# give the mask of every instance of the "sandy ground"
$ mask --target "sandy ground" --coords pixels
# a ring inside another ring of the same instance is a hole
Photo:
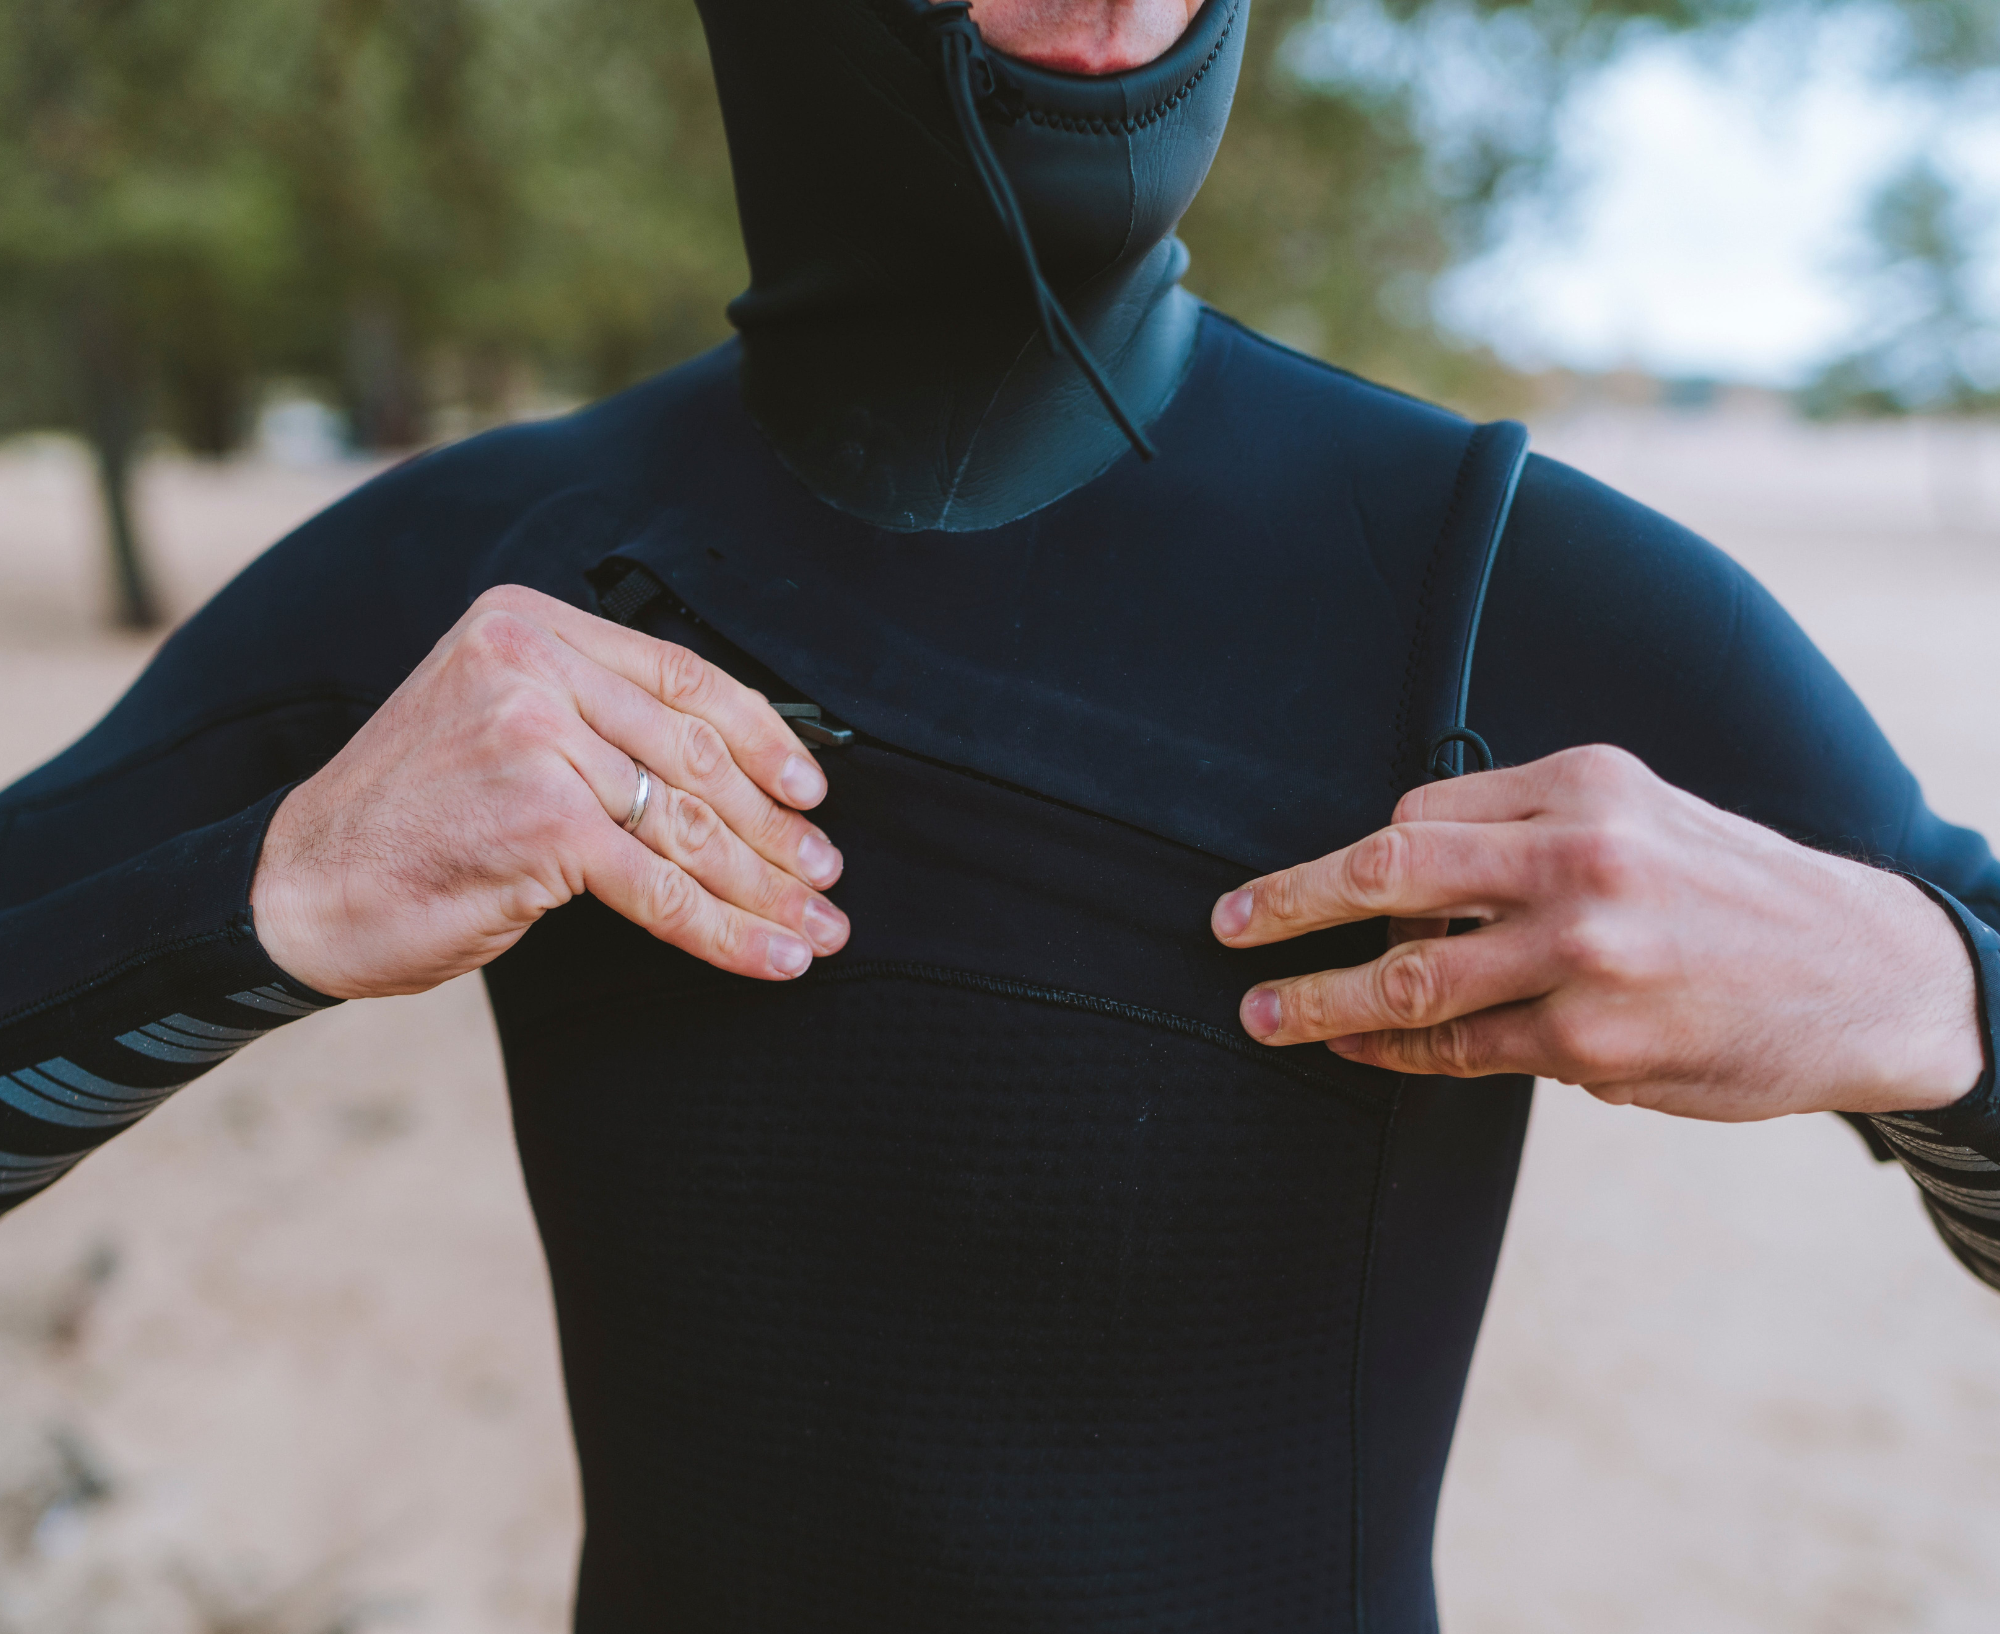
[[[475,983],[420,998],[349,1007],[276,1036],[201,1082],[0,1226],[0,1634],[554,1633],[563,1627],[578,1518],[543,1271],[520,1185],[483,997]],[[1447,1490],[1437,1559],[1450,1634],[1866,1634],[1990,1629],[2000,1577],[2000,1303],[1936,1246],[1901,1175],[1875,1168],[1833,1119],[1722,1129],[1611,1109],[1546,1085]],[[1541,429],[1540,444],[1694,524],[1751,564],[1843,666],[1950,817],[2000,831],[2000,685],[1989,652],[2000,617],[2000,436],[1921,427],[1812,431],[1752,415],[1600,414]],[[55,751],[97,716],[144,662],[146,644],[102,634],[93,511],[80,462],[63,444],[0,449],[0,781]],[[283,529],[368,472],[161,464],[148,469],[143,498],[173,606],[186,611]]]

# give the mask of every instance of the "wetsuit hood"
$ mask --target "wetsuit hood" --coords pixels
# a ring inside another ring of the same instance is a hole
[[[1072,363],[1043,344],[1021,259],[980,183],[952,108],[920,0],[700,0],[722,103],[753,282],[728,310],[742,337],[743,393],[753,416],[791,469],[822,499],[888,527],[974,529],[1009,521],[1072,490],[1126,453],[1129,444]],[[1170,400],[1192,350],[1196,304],[1177,287],[1187,257],[1172,232],[1203,181],[1221,138],[1239,68],[1248,0],[1207,0],[1183,37],[1156,61],[1103,78],[1059,74],[991,54],[1001,84],[980,103],[980,123],[1013,187],[1046,277],[1137,421],[1149,423]]]

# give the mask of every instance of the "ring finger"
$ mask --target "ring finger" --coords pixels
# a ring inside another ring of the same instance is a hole
[[[705,720],[664,705],[631,682],[578,660],[569,679],[582,721],[608,743],[641,761],[668,785],[698,795],[718,813],[733,833],[772,863],[821,889],[835,883],[842,867],[839,853],[809,819],[769,798],[736,763],[722,734]],[[626,811],[613,813],[621,822]]]
[[[648,774],[643,807],[634,796],[639,819],[630,831],[653,851],[682,868],[714,897],[758,917],[800,932],[822,955],[836,952],[847,940],[850,926],[844,914],[819,894],[763,858],[733,832],[709,804],[696,795],[664,783]]]

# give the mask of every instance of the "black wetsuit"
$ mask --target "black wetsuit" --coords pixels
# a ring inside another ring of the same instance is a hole
[[[1142,408],[1156,446],[990,527],[910,531],[870,509],[903,480],[894,464],[848,489],[745,409],[737,342],[572,419],[497,432],[400,467],[304,526],[197,614],[94,733],[0,798],[0,1183],[24,1194],[197,1069],[317,1000],[262,957],[246,901],[260,836],[279,792],[342,744],[485,586],[519,581],[694,647],[781,699],[814,700],[858,735],[822,756],[853,941],[791,985],[724,977],[584,899],[549,915],[489,969],[525,1170],[552,1271],[588,1512],[577,1621],[582,1630],[1423,1631],[1434,1625],[1428,1554],[1438,1483],[1510,1196],[1529,1097],[1525,1080],[1411,1080],[1241,1038],[1236,1002],[1258,977],[1373,957],[1379,925],[1236,954],[1208,934],[1213,899],[1251,874],[1322,853],[1381,824],[1458,708],[1471,612],[1511,466],[1505,437],[1294,355],[1212,314],[1196,314],[1170,403]],[[1470,720],[1510,762],[1595,740],[1625,745],[1674,783],[1809,843],[1892,862],[1929,881],[1980,947],[1989,1045],[2000,970],[2000,870],[1978,837],[1939,822],[1851,693],[1774,603],[1730,561],[1670,523],[1556,463],[1529,460],[1494,560],[1469,691]],[[1990,1070],[1967,1103],[1893,1131],[1972,1199],[1942,1212],[1979,1239],[2000,1152]]]

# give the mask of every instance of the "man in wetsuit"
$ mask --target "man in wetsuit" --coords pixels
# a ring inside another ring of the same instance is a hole
[[[1910,1166],[1959,1257],[2000,1281],[1992,1022],[2000,980],[2000,870],[1979,838],[1938,822],[1857,702],[1779,609],[1736,566],[1661,518],[1483,428],[1285,352],[1187,298],[1174,228],[1221,134],[1248,0],[983,0],[977,16],[907,0],[735,0],[706,7],[754,276],[730,345],[569,420],[501,431],[400,467],[302,527],[192,619],[97,730],[0,798],[0,1192],[24,1198],[210,1064],[315,1008],[484,970],[501,1032],[524,1167],[552,1272],[588,1515],[576,1621],[582,1630],[1427,1630],[1434,1501],[1538,1072],[1688,1116],[1843,1111]],[[1486,742],[1510,769],[1450,778]]]

